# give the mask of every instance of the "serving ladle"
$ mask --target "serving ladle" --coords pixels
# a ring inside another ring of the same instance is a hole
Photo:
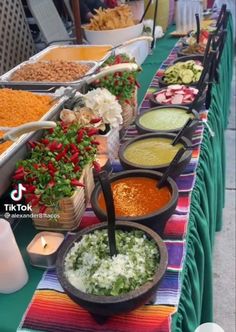
[[[108,230],[108,241],[109,245],[110,255],[112,257],[117,255],[116,241],[115,236],[115,210],[113,196],[111,187],[107,172],[103,171],[98,173],[98,178],[101,185],[102,190],[104,197],[107,214]]]
[[[120,63],[110,66],[108,66],[101,68],[99,72],[95,73],[93,72],[83,76],[80,80],[85,79],[85,82],[86,86],[87,86],[97,80],[107,75],[112,74],[116,72],[129,72],[141,70],[140,66],[139,66],[135,63]],[[73,83],[73,87],[60,88],[60,92],[53,99],[49,101],[49,105],[55,102],[61,98],[64,97],[71,98],[75,97],[76,93],[80,90],[81,86],[79,83],[77,86]]]
[[[38,121],[34,122],[29,122],[25,124],[21,125],[17,127],[0,127],[0,131],[6,131],[6,132],[0,140],[0,144],[2,144],[7,141],[15,141],[22,135],[31,132],[43,129],[48,129],[57,127],[56,126],[56,122],[52,121]]]
[[[153,37],[151,36],[139,36],[141,37],[137,37],[124,42],[109,49],[108,51],[114,51],[115,49],[127,46],[137,41],[141,41],[146,40],[151,42],[153,41]],[[141,21],[140,22],[141,24]]]

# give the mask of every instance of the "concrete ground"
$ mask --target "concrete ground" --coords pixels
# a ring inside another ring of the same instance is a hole
[[[225,332],[235,332],[235,269],[235,210],[236,195],[235,197],[236,185],[235,177],[236,169],[235,155],[236,149],[236,89],[235,70],[232,85],[232,90],[231,112],[228,127],[225,133],[226,145],[226,201],[223,218],[223,228],[221,232],[216,233],[214,253],[213,286],[214,284],[214,321],[223,328]]]

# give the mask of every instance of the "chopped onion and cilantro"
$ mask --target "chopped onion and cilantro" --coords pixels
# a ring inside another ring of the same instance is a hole
[[[116,243],[118,254],[111,258],[109,254],[109,250],[107,230],[98,230],[83,236],[81,241],[75,243],[67,255],[65,261],[65,273],[70,283],[79,290],[83,292],[95,295],[115,296],[123,294],[134,290],[147,282],[152,280],[159,263],[159,251],[155,242],[147,237],[141,230],[127,232],[120,230],[116,230]]]

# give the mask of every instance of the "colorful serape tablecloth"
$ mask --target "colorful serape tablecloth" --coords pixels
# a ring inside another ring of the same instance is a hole
[[[195,183],[196,173],[204,129],[204,125],[199,125],[193,137],[193,144],[194,148],[191,160],[181,176],[177,179],[177,183],[179,191],[179,199],[175,212],[167,222],[164,233],[164,237],[168,252],[168,266],[164,277],[161,282],[156,294],[154,301],[143,306],[129,313],[112,317],[102,324],[95,321],[93,317],[85,310],[71,300],[64,292],[57,279],[55,270],[46,271],[37,288],[19,327],[18,331],[76,332],[95,331],[118,332],[167,332],[171,331],[171,317],[177,310],[178,305],[181,292],[181,274],[186,253],[186,246],[185,239],[187,231],[191,201],[191,194]],[[158,77],[163,69],[171,63],[176,57],[177,49],[176,45],[165,62],[162,65],[155,75],[140,108],[140,112],[150,108],[148,95],[158,87]],[[80,227],[81,229],[85,227],[99,222],[90,207],[88,207],[82,220]],[[137,135],[135,128],[131,126],[127,132],[125,140]],[[121,164],[117,160],[113,165],[113,171],[118,172],[122,170]],[[207,118],[207,111],[201,111],[201,118]]]

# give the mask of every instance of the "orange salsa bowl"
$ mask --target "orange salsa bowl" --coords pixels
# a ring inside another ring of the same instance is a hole
[[[178,189],[174,180],[169,177],[164,187],[160,189],[157,188],[158,181],[161,179],[162,173],[154,171],[140,170],[131,170],[118,173],[110,177],[111,184],[115,208],[116,218],[122,221],[131,221],[140,223],[156,231],[157,233],[162,234],[167,220],[173,213],[176,207],[178,199]],[[106,221],[107,217],[104,199],[100,184],[97,182],[91,197],[91,205],[97,217],[102,221]]]

